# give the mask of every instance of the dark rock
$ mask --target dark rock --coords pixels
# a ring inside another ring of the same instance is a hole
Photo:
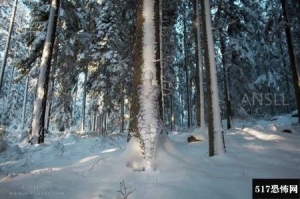
[[[292,133],[294,132],[288,129],[284,129],[283,131],[282,129],[282,132],[287,133]]]

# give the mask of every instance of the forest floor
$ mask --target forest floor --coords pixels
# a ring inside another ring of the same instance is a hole
[[[252,198],[252,178],[300,178],[300,129],[292,124],[294,118],[288,115],[278,117],[275,121],[258,120],[249,122],[245,121],[235,121],[235,128],[225,132],[226,154],[212,157],[208,157],[208,140],[205,132],[199,132],[199,129],[185,131],[179,130],[169,134],[170,139],[164,143],[163,150],[159,151],[157,158],[158,164],[156,170],[134,171],[126,166],[126,157],[124,153],[126,146],[126,134],[114,133],[105,137],[89,134],[78,136],[69,132],[48,134],[45,138],[46,143],[41,145],[27,145],[23,143],[12,146],[0,154],[0,198],[7,199],[51,199],[55,198],[72,199],[121,199],[125,198],[130,199],[246,199]],[[187,137],[192,133],[202,134],[203,142],[187,143]],[[292,133],[281,132],[290,129]]]

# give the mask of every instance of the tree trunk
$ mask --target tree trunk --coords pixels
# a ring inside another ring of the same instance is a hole
[[[8,35],[8,36],[5,49],[4,53],[3,58],[2,64],[0,72],[0,92],[1,92],[3,80],[4,74],[5,69],[7,61],[9,47],[10,45],[11,37],[14,24],[16,11],[18,2],[18,0],[15,0],[14,7],[13,6],[13,11],[11,19],[10,24]]]
[[[45,128],[48,132],[49,129],[50,119],[50,114],[52,103],[52,98],[50,101],[49,99],[52,94],[53,94],[54,90],[53,87],[54,89],[54,79],[49,83],[50,87],[49,85],[49,91],[51,92],[48,92],[46,109],[45,116]]]
[[[54,57],[52,62],[52,66],[50,72],[50,78],[51,82],[49,83],[49,87],[51,87],[47,90],[49,90],[47,97],[48,100],[47,101],[45,117],[45,127],[48,133],[49,129],[50,120],[51,110],[52,104],[54,96],[55,80],[54,76],[57,66],[57,61],[59,49],[58,40],[56,39],[54,43],[53,55]],[[59,23],[59,22],[60,21],[56,22]]]
[[[283,17],[284,19],[287,24],[285,24],[285,31],[287,42],[288,50],[290,61],[290,66],[292,74],[294,87],[295,91],[295,96],[296,104],[298,112],[298,124],[300,124],[300,84],[299,79],[296,62],[295,52],[292,41],[291,31],[290,26],[290,22],[288,16],[287,9],[286,0],[281,0],[282,7],[283,13]]]
[[[144,63],[143,57],[141,55],[143,52],[143,26],[144,22],[143,13],[143,0],[139,0],[138,2],[137,0],[137,19],[136,23],[135,40],[135,46],[133,54],[133,68],[134,66],[132,85],[132,96],[130,110],[130,118],[129,131],[133,133],[133,134],[142,145],[142,141],[140,137],[140,133],[138,127],[138,115],[140,107],[138,96],[138,85],[142,85],[142,67]],[[129,141],[132,135],[128,134],[128,138],[127,141]]]
[[[170,121],[171,131],[175,130],[174,129],[174,121],[175,123],[174,118],[174,104],[173,99],[173,95],[171,92],[170,101],[170,106],[171,106],[170,110],[171,108],[170,113],[171,111],[170,116]]]
[[[97,134],[101,134],[101,117],[98,112],[96,119],[96,132]]]
[[[94,117],[95,113],[94,115],[95,111],[93,110],[93,106],[90,110],[90,124],[89,122],[90,126],[90,131],[95,131],[93,130],[94,128],[94,123],[95,125],[94,121]],[[91,101],[93,104],[94,98],[94,93],[92,93],[91,96]]]
[[[21,127],[23,130],[25,123],[26,109],[27,105],[26,107],[27,102],[28,90],[29,76],[26,76],[24,92],[23,108],[22,113]]]
[[[159,8],[157,0],[142,0],[137,2],[137,15],[136,38],[135,48],[133,56],[134,60],[133,93],[131,107],[131,117],[130,130],[134,135],[139,143],[144,157],[144,163],[141,165],[134,166],[130,163],[126,164],[134,168],[132,169],[142,170],[153,167],[154,149],[154,139],[159,130],[159,100],[160,89],[159,82],[160,75],[158,75],[159,71],[157,60],[159,60],[158,48],[156,44],[159,37],[158,22],[159,12]]]
[[[156,65],[157,71],[156,75],[157,75],[158,84],[160,87],[161,91],[161,95],[159,99],[159,107],[160,115],[162,116],[162,120],[164,123],[165,111],[164,92],[164,86],[163,81],[164,83],[163,62],[163,44],[162,25],[162,0],[155,0],[154,14],[155,18],[154,20],[156,32],[155,36],[156,38]]]
[[[183,39],[184,45],[183,43],[184,49],[184,64],[185,68],[186,84],[186,100],[187,104],[188,122],[188,127],[189,129],[192,125],[191,110],[190,92],[189,74],[189,69],[187,61],[187,46],[186,29],[186,14],[185,10],[187,10],[184,8],[183,25],[183,31],[184,36]]]
[[[208,123],[209,145],[209,156],[213,156],[217,154],[224,154],[224,146],[223,131],[221,126],[221,122],[219,101],[217,81],[217,74],[215,61],[215,57],[213,37],[212,30],[210,9],[210,5],[209,0],[201,0],[202,16],[203,32],[205,55],[206,74],[207,84],[207,94],[208,116]]]
[[[121,133],[124,132],[124,111],[125,113],[124,108],[125,110],[124,103],[124,95],[122,95],[120,106],[120,121],[121,119],[120,126],[120,131]]]
[[[77,97],[78,84],[78,80],[77,79],[74,90],[75,93],[74,94],[72,108],[72,112],[71,115],[72,113],[71,118],[72,116],[72,122],[75,122],[74,118],[76,113],[76,109]]]
[[[180,105],[181,109],[184,109],[184,105],[183,92],[182,86],[179,85],[180,89],[179,94],[180,101]],[[181,112],[180,115],[181,116],[180,119],[180,126],[183,127],[184,121],[184,110],[179,111]]]
[[[15,69],[15,67],[13,66],[10,77],[10,79],[7,91],[7,96],[9,96],[11,89],[11,85],[13,80]]]
[[[204,103],[204,96],[203,79],[203,75],[202,54],[201,33],[201,31],[199,5],[199,0],[195,0],[193,1],[194,5],[194,17],[195,25],[194,23],[195,39],[196,60],[196,86],[197,100],[196,104],[197,126],[200,127],[204,127],[205,125]]]
[[[224,87],[224,91],[226,106],[226,111],[227,125],[227,129],[231,129],[232,125],[232,115],[231,102],[229,88],[229,77],[228,79],[229,74],[228,67],[226,63],[226,56],[225,58],[226,50],[226,45],[223,37],[221,34],[223,33],[220,33],[220,39],[221,49],[222,59],[223,71]]]
[[[285,80],[286,92],[285,90],[286,96],[284,93],[285,98],[283,99],[290,99],[291,93],[290,86],[290,82],[288,76],[288,64],[287,64],[283,55],[284,55],[284,52],[282,42],[280,42],[279,45],[281,57],[283,69],[285,71],[284,78],[285,76]],[[290,104],[289,102],[285,105],[286,111],[287,114],[290,113]],[[280,38],[282,38],[282,34],[280,34]]]
[[[103,115],[103,133],[107,132],[107,116],[108,114],[106,110]]]
[[[60,0],[52,0],[49,18],[48,23],[46,38],[42,55],[42,59],[40,69],[38,81],[37,86],[37,91],[35,100],[34,104],[33,117],[31,126],[31,130],[29,138],[29,141],[34,144],[39,143],[44,143],[44,134],[45,112],[47,99],[48,87],[49,77],[51,66],[51,60],[53,49],[55,38],[56,27],[58,15],[59,6]]]
[[[86,104],[86,95],[87,91],[85,90],[87,90],[86,86],[87,80],[87,76],[88,74],[87,67],[84,72],[84,76],[83,89],[83,94],[82,107],[82,111],[81,126],[81,133],[83,133],[85,129],[86,115],[85,116]]]
[[[93,116],[93,124],[92,131],[95,132],[96,132],[96,128],[97,124],[96,121],[97,123],[97,112],[95,109]]]

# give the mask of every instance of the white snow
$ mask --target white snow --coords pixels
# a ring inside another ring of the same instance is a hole
[[[144,169],[144,157],[142,153],[142,150],[140,145],[135,137],[132,137],[130,140],[122,157],[126,160],[129,160],[126,162],[126,166],[131,168],[134,170],[140,171]]]
[[[134,138],[126,147],[126,134],[115,134],[104,136],[86,134],[84,139],[70,132],[51,134],[46,134],[45,144],[39,145],[19,145],[12,146],[0,154],[0,198],[11,199],[17,198],[46,199],[58,198],[69,199],[95,198],[121,199],[120,184],[124,179],[125,186],[134,190],[127,199],[151,199],[155,198],[176,199],[215,199],[252,198],[252,178],[300,178],[300,128],[292,125],[291,115],[277,117],[274,121],[235,122],[235,128],[225,133],[226,148],[227,154],[220,156],[208,157],[208,142],[205,130],[196,129],[188,132],[176,131],[161,139],[157,143],[155,170],[135,171],[126,166],[126,161],[132,157],[141,157],[132,161],[137,167],[143,159],[139,145]],[[192,133],[202,138],[202,142],[187,143],[187,138]],[[283,133],[282,129],[292,129],[294,133]]]

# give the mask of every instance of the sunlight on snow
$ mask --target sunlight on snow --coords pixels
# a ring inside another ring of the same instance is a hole
[[[30,171],[30,174],[39,174],[43,172],[55,171],[59,171],[63,169],[61,168],[57,168],[53,167],[55,168],[47,168],[34,170]]]
[[[15,163],[18,161],[10,161],[6,162],[0,163],[0,166],[3,166]]]
[[[108,149],[101,152],[102,153],[108,153],[113,152],[118,150],[120,148],[111,148],[113,149]]]
[[[80,160],[79,163],[82,163],[87,162],[94,159],[98,157],[99,156],[90,156],[92,157],[88,157]]]
[[[72,141],[74,142],[66,143],[65,142],[64,146],[76,144],[76,141]]]
[[[247,137],[249,136],[243,138],[246,140],[250,140],[249,141],[257,139],[254,137],[249,137],[251,136]]]
[[[245,145],[245,147],[256,151],[256,150],[259,151],[267,149],[265,147],[256,145],[252,143],[253,144],[249,144]]]
[[[270,140],[281,140],[281,139],[283,140],[284,138],[280,136],[272,134],[270,134],[259,131],[256,130],[251,128],[244,128],[242,131],[247,133],[259,139],[267,141]]]

